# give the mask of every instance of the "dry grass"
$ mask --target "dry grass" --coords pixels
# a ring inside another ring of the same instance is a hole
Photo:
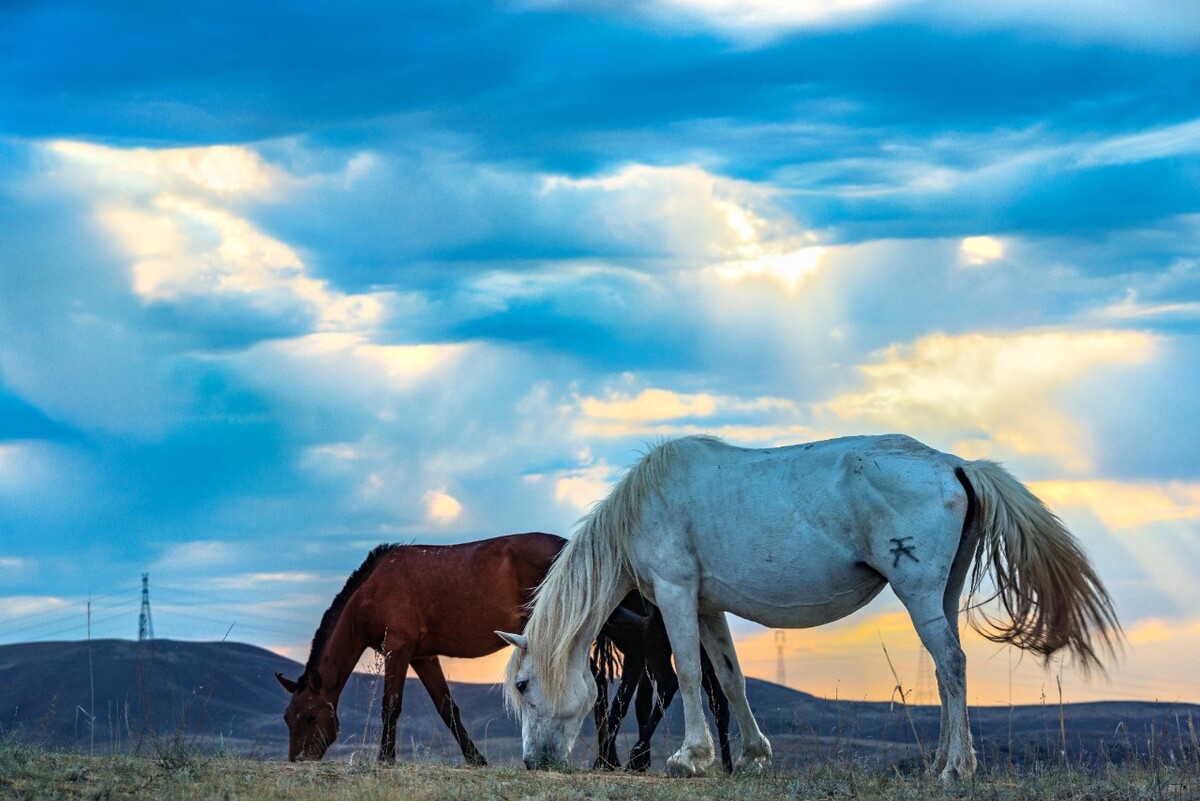
[[[1190,765],[1143,764],[1086,771],[1059,766],[979,777],[972,781],[944,785],[925,776],[902,775],[849,763],[828,762],[803,771],[731,778],[723,775],[691,780],[592,772],[530,773],[515,767],[473,769],[431,764],[402,764],[388,768],[333,762],[298,765],[192,754],[182,759],[163,760],[152,756],[109,755],[101,756],[49,751],[11,739],[0,740],[0,798],[37,799],[286,799],[298,801],[372,801],[376,799],[438,799],[535,801],[539,799],[671,801],[710,799],[725,801],[762,801],[780,799],[862,799],[866,801],[915,801],[926,799],[973,799],[1003,801],[1031,799],[1074,799],[1081,801],[1152,799],[1183,801],[1200,798],[1200,774]]]

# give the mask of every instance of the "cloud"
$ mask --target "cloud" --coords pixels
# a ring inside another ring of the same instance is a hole
[[[1013,28],[1049,37],[1063,37],[1070,41],[1095,41],[1120,43],[1148,49],[1175,49],[1185,47],[1197,41],[1195,9],[1185,0],[1166,0],[1148,9],[1133,0],[1084,0],[1067,6],[1024,0],[999,4],[976,0],[942,0],[914,7],[917,15],[948,22],[967,30],[985,28]]]
[[[1161,483],[1134,483],[1105,480],[1087,480],[1079,481],[1057,480],[1036,482],[1031,485],[1036,493],[1053,506],[1071,507],[1075,506],[1087,508],[1111,531],[1143,528],[1153,523],[1176,521],[1200,521],[1200,484],[1179,482]]]
[[[602,462],[575,469],[559,471],[555,474],[553,483],[555,500],[560,504],[564,504],[582,513],[590,509],[609,494],[615,481],[619,478],[620,472],[609,465]]]
[[[239,590],[260,589],[265,585],[301,585],[305,587],[313,585],[321,580],[321,576],[311,571],[296,571],[294,572],[262,572],[212,577],[205,582],[206,587],[221,590]]]
[[[817,270],[823,249],[814,245],[818,235],[800,228],[794,219],[780,208],[770,187],[730,179],[693,166],[664,168],[632,164],[604,177],[576,179],[565,176],[549,176],[544,191],[550,201],[580,207],[587,225],[581,230],[601,232],[610,241],[624,245],[629,254],[644,257],[669,256],[681,267],[712,267],[723,280],[737,281],[762,275],[776,281],[793,296],[807,277]]]
[[[965,237],[960,244],[960,254],[968,265],[977,266],[1004,257],[1004,245],[1002,241],[996,238],[988,236]]]
[[[1056,404],[1055,395],[1094,370],[1123,365],[1137,365],[1155,357],[1156,337],[1137,331],[1104,330],[1092,331],[1048,330],[999,334],[977,333],[959,335],[931,334],[905,346],[892,346],[877,354],[876,362],[858,368],[867,385],[863,391],[846,393],[823,404],[823,410],[847,422],[852,421],[899,430],[919,432],[953,444],[954,451],[969,457],[1014,455],[1048,457],[1061,469],[1076,472],[1088,471],[1094,461],[1087,427]]]
[[[462,513],[462,504],[454,497],[441,490],[430,490],[425,493],[424,498],[427,517],[436,524],[448,523],[456,519]]]
[[[812,431],[800,421],[804,416],[802,409],[792,401],[783,398],[765,397],[748,399],[708,393],[681,393],[661,388],[647,388],[632,394],[610,388],[602,397],[576,395],[571,413],[575,418],[574,427],[580,437],[586,440],[598,437],[611,438],[678,436],[701,433],[723,436],[739,442],[765,442],[778,443]]]
[[[312,278],[298,253],[234,211],[230,204],[253,199],[269,199],[300,182],[247,148],[226,146],[154,150],[138,148],[128,150],[61,140],[47,145],[48,152],[59,158],[62,170],[73,174],[59,179],[86,193],[102,225],[112,233],[124,254],[132,260],[129,269],[133,293],[145,303],[171,306],[176,317],[200,316],[199,322],[221,327],[223,317],[246,321],[259,316],[268,327],[282,325],[296,333],[311,331],[354,331],[378,325],[387,300],[380,294],[348,295],[331,289],[327,281]]]
[[[961,30],[1018,29],[1029,35],[1066,38],[1073,41],[1117,42],[1145,47],[1179,48],[1196,42],[1194,9],[1183,0],[1169,0],[1155,6],[1149,13],[1138,2],[1124,1],[1085,0],[1067,8],[1026,0],[1004,3],[902,0],[824,0],[794,4],[781,0],[754,0],[745,3],[732,0],[655,0],[647,10],[634,4],[616,4],[616,8],[642,14],[668,30],[680,30],[679,16],[690,17],[721,34],[745,44],[762,46],[797,31],[838,27],[862,27],[872,24],[920,21],[942,28],[953,27]]]
[[[211,539],[206,539],[166,544],[159,559],[151,568],[156,571],[179,573],[182,568],[193,569],[232,565],[237,561],[238,549],[228,541]]]

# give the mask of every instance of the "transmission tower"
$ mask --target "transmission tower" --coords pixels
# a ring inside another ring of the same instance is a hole
[[[913,702],[918,705],[928,705],[934,702],[935,693],[932,680],[933,660],[929,653],[922,647],[918,647],[917,664],[917,676]]]
[[[776,683],[782,686],[786,686],[786,674],[784,654],[784,648],[786,637],[784,630],[776,630],[774,636],[777,653],[777,666]]]
[[[154,639],[154,634],[150,608],[148,584],[149,577],[149,573],[142,573],[142,593],[141,608],[139,616],[138,641],[142,641]]]

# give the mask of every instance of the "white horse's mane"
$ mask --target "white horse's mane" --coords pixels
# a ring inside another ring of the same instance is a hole
[[[565,691],[570,652],[581,636],[593,639],[611,612],[605,603],[615,596],[622,582],[637,582],[628,555],[628,545],[639,522],[644,502],[661,487],[673,467],[686,458],[687,443],[721,441],[705,434],[658,442],[631,467],[605,498],[597,503],[580,521],[577,531],[560,553],[530,602],[532,609],[525,631],[529,644],[527,656],[536,666],[535,671],[544,683],[545,697],[553,701],[562,698]],[[512,695],[522,654],[516,651],[509,661],[505,676],[506,702],[514,709],[517,698]]]

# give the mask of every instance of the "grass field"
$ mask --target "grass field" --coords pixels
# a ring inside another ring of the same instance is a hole
[[[97,756],[45,750],[10,737],[0,741],[0,799],[286,799],[298,801],[370,801],[388,799],[438,799],[535,801],[539,799],[673,801],[709,799],[724,801],[765,801],[769,799],[862,799],[866,801],[936,799],[1074,799],[1078,801],[1153,799],[1188,801],[1200,798],[1200,772],[1194,764],[1145,764],[1083,768],[1059,765],[981,775],[972,780],[945,785],[923,775],[905,775],[850,763],[823,763],[804,770],[739,777],[717,776],[685,780],[656,775],[636,776],[619,773],[529,773],[519,767],[471,768],[432,764],[402,764],[382,769],[370,761],[295,764],[203,755],[186,750],[162,750],[152,755],[115,755]]]

